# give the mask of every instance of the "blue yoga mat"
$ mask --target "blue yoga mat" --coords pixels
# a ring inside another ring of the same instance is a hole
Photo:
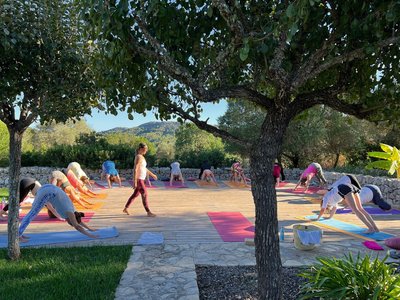
[[[73,231],[55,232],[41,233],[37,233],[27,234],[28,237],[30,237],[28,242],[24,243],[20,243],[21,248],[22,247],[45,245],[73,242],[92,240],[95,240],[75,230]],[[100,237],[98,239],[110,238],[115,237],[119,235],[118,230],[114,227],[100,228],[96,231],[90,232]],[[8,244],[8,235],[0,235],[0,248],[6,248]]]
[[[137,243],[139,245],[146,245],[159,244],[163,244],[164,240],[163,234],[161,233],[144,232],[140,237]]]
[[[334,219],[326,219],[322,218],[318,221],[314,221],[316,224],[321,223],[321,225],[326,225],[332,227],[338,228],[338,229],[362,236],[379,241],[381,241],[390,238],[395,236],[384,232],[368,233],[364,232],[368,229],[360,227],[356,225],[344,222]],[[306,216],[306,219],[311,219],[319,217],[316,215],[311,215],[313,216]]]

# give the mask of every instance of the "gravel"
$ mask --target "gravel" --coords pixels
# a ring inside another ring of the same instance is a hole
[[[258,299],[257,286],[257,276],[255,266],[237,266],[229,267],[198,265],[196,267],[198,289],[199,287],[200,300],[207,299],[244,299],[249,300]],[[305,282],[304,278],[297,276],[304,269],[291,267],[289,268],[282,268],[282,284],[283,294],[282,299],[288,300],[297,299],[301,284]]]

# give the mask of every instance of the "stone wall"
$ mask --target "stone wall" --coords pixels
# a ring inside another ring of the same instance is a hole
[[[379,186],[386,200],[396,207],[400,207],[400,180],[383,177],[376,177],[364,175],[356,175],[361,185],[372,184]],[[26,177],[32,177],[42,183],[42,184],[48,182],[49,175],[54,170],[62,170],[62,168],[42,167],[23,167],[21,170],[21,178]],[[286,180],[297,181],[303,169],[284,169]],[[228,180],[230,175],[230,168],[224,168],[222,169],[213,169],[215,175],[218,180]],[[4,187],[8,186],[8,168],[0,168],[0,187]],[[199,169],[182,168],[182,173],[185,178],[198,178]],[[169,177],[170,168],[151,168],[152,171],[161,179]],[[344,173],[324,172],[329,185],[345,174]],[[90,178],[97,180],[100,178],[101,169],[91,170],[85,169],[85,171]],[[132,169],[126,170],[119,170],[120,176],[128,179],[132,179]],[[247,175],[249,170],[244,170]]]

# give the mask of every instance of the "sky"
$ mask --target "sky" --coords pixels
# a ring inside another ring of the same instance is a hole
[[[92,111],[92,116],[86,115],[85,118],[86,121],[91,128],[97,132],[108,130],[117,127],[125,127],[129,128],[138,126],[147,122],[158,121],[154,116],[152,112],[148,112],[145,117],[139,114],[134,114],[134,120],[129,120],[126,112],[119,112],[117,116],[110,114],[106,114],[103,112],[96,110]],[[202,105],[203,107],[202,120],[209,118],[208,123],[213,125],[217,124],[217,119],[224,114],[227,108],[227,104],[226,101],[222,101],[218,104],[206,104]]]

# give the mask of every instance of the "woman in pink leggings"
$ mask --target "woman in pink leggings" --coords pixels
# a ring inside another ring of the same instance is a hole
[[[145,181],[147,174],[157,180],[157,176],[150,171],[146,168],[147,164],[144,156],[147,152],[148,148],[146,144],[140,143],[138,148],[136,154],[134,165],[134,173],[133,184],[134,192],[129,198],[123,210],[123,212],[129,215],[128,209],[130,205],[134,200],[137,196],[138,197],[140,193],[142,197],[142,202],[145,209],[148,217],[155,217],[156,215],[151,212],[148,206],[148,199],[147,190],[145,185]]]

